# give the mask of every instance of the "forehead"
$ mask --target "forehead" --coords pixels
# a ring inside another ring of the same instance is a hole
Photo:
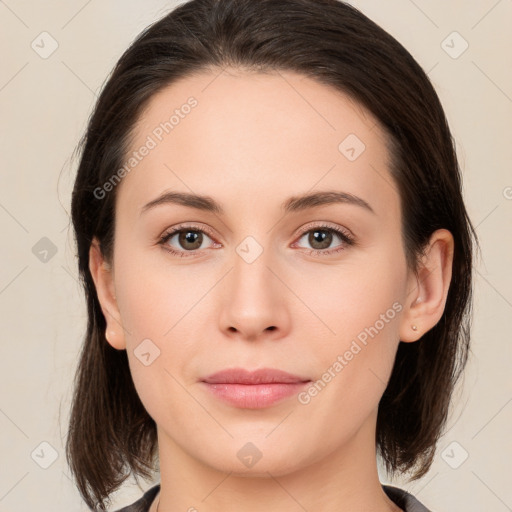
[[[222,203],[242,206],[265,200],[280,199],[317,188],[334,188],[362,196],[384,215],[390,210],[391,203],[398,203],[396,188],[388,170],[388,154],[385,135],[375,118],[357,103],[338,90],[293,72],[256,73],[237,70],[209,70],[180,80],[164,88],[149,101],[136,124],[126,162],[135,151],[139,157],[121,183],[118,197],[119,207],[129,206],[134,212],[162,191],[172,189],[214,196]]]

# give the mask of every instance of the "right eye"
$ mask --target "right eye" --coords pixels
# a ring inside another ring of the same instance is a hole
[[[196,251],[201,250],[205,236],[210,237],[204,229],[189,225],[180,225],[165,232],[160,238],[159,243],[165,247],[163,248],[172,254],[181,257],[187,257],[194,256]],[[168,244],[174,239],[179,246]]]

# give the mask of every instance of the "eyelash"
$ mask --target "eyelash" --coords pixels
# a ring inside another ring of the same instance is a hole
[[[346,231],[323,224],[317,226],[309,227],[301,231],[299,235],[299,240],[306,234],[312,231],[327,231],[333,233],[339,237],[344,242],[338,248],[329,250],[306,249],[307,255],[324,256],[329,256],[340,252],[351,246],[355,245],[355,241],[352,235]],[[187,224],[181,224],[167,231],[160,236],[158,243],[163,246],[165,250],[178,257],[194,257],[199,250],[191,251],[178,251],[169,246],[167,243],[175,234],[188,231],[195,232],[200,232],[207,235],[213,239],[213,236],[209,229]]]

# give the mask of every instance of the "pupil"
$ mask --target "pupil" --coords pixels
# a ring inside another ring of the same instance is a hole
[[[186,247],[186,243],[187,244],[197,245],[197,240],[200,239],[199,234],[200,233],[189,231],[185,232],[180,233],[180,243]],[[198,248],[196,247],[192,247],[192,249]],[[200,243],[199,243],[198,247],[202,244]]]
[[[332,237],[331,233],[325,230],[317,230],[311,233],[310,239],[309,243],[310,242],[313,247],[317,242],[321,246],[316,249],[323,249],[328,248],[331,242]]]

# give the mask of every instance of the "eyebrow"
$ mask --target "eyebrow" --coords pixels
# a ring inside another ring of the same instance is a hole
[[[340,203],[345,204],[349,204],[361,207],[374,214],[376,213],[371,206],[366,201],[359,197],[349,193],[336,191],[320,191],[291,197],[283,203],[282,208],[285,213],[292,213],[326,205]],[[170,191],[162,194],[142,207],[140,215],[160,205],[172,204],[176,204],[220,215],[224,215],[224,210],[222,206],[212,198],[208,196],[182,192]]]

